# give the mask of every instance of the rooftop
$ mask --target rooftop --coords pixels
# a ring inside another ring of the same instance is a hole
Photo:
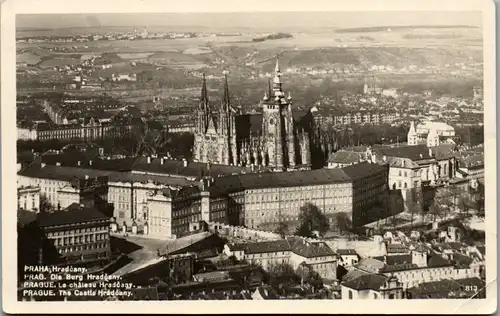
[[[378,291],[383,284],[388,280],[388,277],[384,275],[374,274],[364,274],[355,279],[348,281],[342,283],[342,285],[359,291],[362,290],[373,290]]]
[[[56,166],[52,165],[43,165],[34,163],[17,173],[19,175],[29,177],[31,177],[71,182],[76,178],[95,177],[108,177],[111,182],[137,182],[146,183],[150,182],[154,183],[158,183],[171,186],[183,186],[192,185],[193,182],[183,178],[171,177],[167,175],[157,175],[137,174],[125,172],[109,171],[79,167]]]
[[[289,172],[269,172],[249,174],[235,175],[226,177],[216,178],[210,189],[213,194],[225,194],[248,190],[265,188],[290,187],[313,185],[321,185],[337,183],[348,183],[374,175],[383,171],[386,167],[376,164],[371,164],[366,162],[342,168],[313,170]]]
[[[289,238],[279,240],[258,242],[245,244],[244,247],[245,253],[252,254],[275,252],[281,252],[290,251],[302,257],[308,258],[328,256],[334,256],[335,252],[325,243],[322,242],[318,243],[314,243],[308,242],[299,237],[287,237]]]
[[[328,159],[328,163],[331,163],[348,164],[361,162],[359,161],[364,158],[365,154],[361,152],[343,151],[342,150],[334,153],[330,155]]]
[[[88,222],[106,220],[110,218],[94,208],[88,207],[81,207],[78,203],[73,203],[64,210],[49,213],[47,212],[42,212],[37,214],[37,222],[40,227],[47,227],[81,223],[84,222]]]

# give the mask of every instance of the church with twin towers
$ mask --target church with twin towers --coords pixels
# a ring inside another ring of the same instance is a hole
[[[294,111],[290,92],[285,94],[282,83],[282,74],[280,70],[278,58],[276,64],[272,80],[268,80],[260,105],[261,111],[250,113],[244,113],[231,104],[227,73],[225,77],[222,101],[218,104],[212,104],[208,93],[205,76],[203,78],[200,100],[196,112],[196,124],[194,134],[194,142],[193,155],[195,161],[214,164],[242,166],[275,171],[305,170],[311,168],[311,150],[310,146],[313,122],[308,111]]]

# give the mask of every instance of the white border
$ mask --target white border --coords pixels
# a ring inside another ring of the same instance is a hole
[[[256,0],[248,1],[226,0],[185,0],[181,1],[123,0],[88,0],[84,1],[64,0],[9,0],[1,6],[1,68],[2,195],[2,252],[3,310],[7,313],[139,313],[143,314],[166,313],[211,313],[355,313],[376,313],[403,314],[409,313],[430,314],[448,313],[453,314],[492,314],[497,308],[497,278],[496,181],[496,148],[495,15],[495,5],[491,0],[421,0],[417,1],[403,0],[362,0],[340,1],[316,0]],[[387,301],[373,300],[352,300],[261,301],[256,303],[248,301],[102,302],[17,302],[16,287],[16,211],[16,189],[14,185],[16,176],[15,87],[15,13],[103,13],[170,12],[235,12],[240,11],[483,11],[484,48],[485,142],[487,232],[486,236],[487,268],[487,300],[396,300]]]

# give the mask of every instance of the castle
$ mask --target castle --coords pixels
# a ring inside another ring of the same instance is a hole
[[[311,151],[310,147],[312,124],[306,117],[308,112],[304,113],[293,111],[291,94],[286,97],[282,87],[280,66],[277,59],[273,80],[268,82],[268,87],[260,103],[262,111],[255,113],[242,113],[230,104],[227,76],[225,76],[224,93],[222,103],[215,109],[209,101],[205,75],[203,79],[194,135],[194,142],[193,155],[195,161],[215,164],[247,166],[277,171],[310,169],[311,161]]]

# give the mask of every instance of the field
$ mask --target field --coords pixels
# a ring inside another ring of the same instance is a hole
[[[409,28],[379,29],[367,31],[352,30],[348,32],[338,32],[334,29],[323,28],[309,31],[291,33],[293,37],[252,43],[252,39],[261,35],[248,32],[240,36],[213,36],[179,39],[153,39],[129,41],[102,41],[79,43],[17,43],[18,63],[26,63],[29,68],[19,65],[19,80],[41,81],[50,79],[48,69],[64,65],[77,65],[94,56],[99,56],[95,62],[96,67],[90,77],[109,77],[114,73],[139,73],[145,70],[152,74],[152,81],[114,88],[107,93],[135,102],[150,99],[152,95],[161,95],[167,98],[198,97],[202,71],[207,74],[209,89],[220,89],[222,70],[229,70],[231,91],[234,102],[239,105],[240,100],[256,100],[262,96],[266,83],[266,75],[274,69],[275,56],[280,55],[280,65],[286,76],[287,88],[294,92],[294,100],[299,104],[306,105],[316,101],[318,92],[338,89],[360,87],[367,76],[374,75],[388,86],[397,87],[415,83],[423,84],[453,80],[475,80],[482,77],[481,67],[452,75],[444,70],[449,64],[460,70],[460,64],[482,63],[482,41],[480,28],[454,28]],[[391,66],[394,70],[378,72],[369,69],[380,66]],[[424,73],[418,71],[426,66],[434,66],[435,71]],[[305,72],[327,69],[331,72],[316,75]],[[44,69],[39,75],[29,72],[35,67],[39,70]],[[101,69],[100,65],[112,63],[113,68]],[[397,71],[413,66],[414,72]],[[217,100],[220,96],[212,92],[211,97]],[[252,107],[253,105],[242,102],[242,107]],[[301,75],[293,75],[296,70]]]
[[[235,63],[259,63],[279,53],[283,53],[284,63],[297,66],[328,64],[357,64],[412,63],[417,65],[459,61],[469,56],[478,61],[482,61],[482,51],[481,30],[474,28],[439,28],[435,29],[415,28],[400,28],[392,30],[378,30],[367,32],[348,31],[344,32],[294,33],[292,38],[288,38],[259,42],[251,42],[252,36],[218,36],[178,39],[153,39],[133,41],[103,41],[83,43],[57,43],[40,45],[35,43],[18,43],[18,51],[29,51],[18,55],[19,62],[36,63],[40,61],[38,57],[50,54],[55,61],[43,60],[43,66],[57,65],[64,62],[64,58],[58,57],[59,53],[49,52],[50,47],[64,47],[72,54],[80,54],[83,60],[103,53],[116,53],[122,59],[129,61],[144,61],[161,65],[173,65],[198,68],[210,65],[217,57]]]

